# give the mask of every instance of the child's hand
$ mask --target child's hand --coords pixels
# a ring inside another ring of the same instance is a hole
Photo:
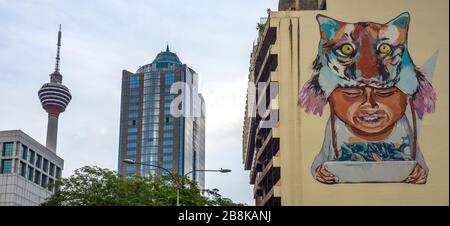
[[[418,164],[416,164],[415,168],[405,181],[406,183],[421,184],[425,184],[427,180],[427,174],[425,170]]]
[[[317,168],[316,173],[316,180],[317,180],[322,183],[327,184],[333,184],[338,183],[338,178],[334,175],[327,171],[323,165],[321,165]]]

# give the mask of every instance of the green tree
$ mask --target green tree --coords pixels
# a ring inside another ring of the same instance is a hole
[[[76,170],[74,174],[68,178],[57,180],[55,184],[49,186],[57,186],[56,192],[45,200],[41,205],[46,206],[175,206],[177,197],[176,192],[179,187],[180,204],[188,206],[200,206],[243,205],[238,203],[234,203],[231,199],[224,198],[219,194],[217,189],[210,190],[208,189],[204,190],[203,195],[200,189],[195,182],[186,177],[177,175],[166,175],[159,177],[145,177],[135,176],[127,178],[120,177],[117,172],[97,167],[91,167],[87,166]]]

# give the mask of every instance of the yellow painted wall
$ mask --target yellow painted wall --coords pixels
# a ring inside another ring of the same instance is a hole
[[[449,205],[449,105],[449,64],[449,34],[448,27],[449,13],[448,8],[449,0],[327,0],[327,11],[306,11],[272,12],[270,24],[277,27],[277,41],[271,52],[279,54],[279,65],[276,72],[280,88],[279,98],[280,118],[280,148],[281,178],[280,189],[283,205]],[[421,66],[436,50],[440,50],[434,78],[432,82],[438,97],[435,113],[425,115],[419,139],[419,143],[430,171],[427,184],[419,185],[395,183],[348,184],[326,185],[317,182],[310,174],[310,167],[315,156],[322,146],[325,125],[329,115],[328,107],[321,117],[307,114],[296,105],[298,89],[310,78],[312,71],[310,66],[316,56],[319,39],[319,28],[315,18],[316,14],[320,13],[345,22],[373,21],[384,24],[406,10],[411,14],[408,44],[411,56],[416,65]]]

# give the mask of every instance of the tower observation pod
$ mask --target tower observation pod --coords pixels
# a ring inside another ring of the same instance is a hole
[[[62,80],[63,76],[59,73],[60,56],[61,38],[61,24],[59,27],[57,47],[55,70],[50,76],[50,82],[43,85],[38,92],[38,95],[43,108],[48,114],[48,123],[47,130],[46,147],[52,151],[56,152],[57,142],[58,121],[59,113],[64,112],[72,97],[70,91],[66,86],[62,84]]]

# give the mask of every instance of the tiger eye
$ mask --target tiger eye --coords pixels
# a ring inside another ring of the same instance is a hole
[[[354,51],[353,46],[349,44],[344,44],[340,49],[343,54],[347,55],[351,55]]]
[[[386,54],[390,53],[392,49],[390,45],[388,44],[381,44],[378,49],[379,52],[385,54]]]

